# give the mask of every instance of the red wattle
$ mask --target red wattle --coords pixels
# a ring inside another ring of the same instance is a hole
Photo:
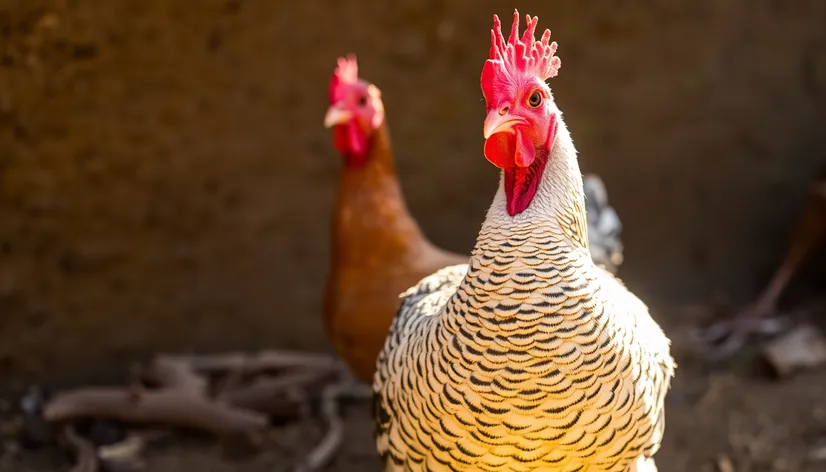
[[[513,159],[516,166],[524,168],[530,166],[534,161],[536,154],[536,150],[531,140],[517,127],[515,130],[515,135],[516,147]]]
[[[535,195],[549,157],[550,150],[554,145],[558,128],[557,114],[553,114],[550,118],[546,143],[547,151],[538,156],[536,148],[530,138],[517,127],[511,132],[503,132],[492,135],[485,141],[484,152],[486,158],[494,165],[504,170],[504,189],[506,197],[506,210],[510,216],[514,216],[525,211],[532,201]]]
[[[532,166],[526,167],[515,167],[504,170],[504,183],[506,199],[506,210],[510,216],[514,216],[524,211],[531,203],[536,193],[545,166],[547,162],[547,157],[541,157],[533,161]]]
[[[354,119],[349,122],[335,126],[333,131],[334,135],[334,144],[337,150],[344,156],[347,167],[359,167],[365,163],[367,159],[368,145],[368,138]]]
[[[362,155],[366,150],[366,136],[360,128],[356,120],[351,120],[347,125],[349,143],[351,151],[355,154]]]
[[[558,115],[555,113],[550,116],[550,122],[548,128],[548,135],[546,139],[546,145],[549,152],[554,146],[558,128]]]
[[[516,139],[515,134],[508,132],[496,133],[487,138],[484,145],[484,154],[487,160],[497,167],[503,169],[509,168],[515,166],[514,157],[516,146]]]
[[[509,216],[514,216],[525,211],[533,200],[549,157],[550,150],[554,145],[558,128],[557,114],[550,117],[546,142],[547,152],[539,154],[532,140],[518,127],[511,132],[503,132],[492,135],[485,141],[484,152],[487,159],[496,166],[504,170],[504,188],[506,199],[506,209]]]

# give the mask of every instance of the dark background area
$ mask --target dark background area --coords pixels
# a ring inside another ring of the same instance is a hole
[[[400,173],[411,210],[434,242],[457,251],[469,251],[496,186],[496,171],[481,156],[483,111],[477,79],[487,52],[492,11],[507,15],[515,2],[401,0],[393,11],[380,2],[208,0],[195,4],[179,1],[5,1],[0,14],[2,65],[0,72],[0,363],[4,371],[80,373],[158,348],[269,345],[323,349],[326,343],[320,335],[320,297],[328,262],[328,224],[340,161],[321,122],[327,103],[327,87],[337,56],[354,50],[359,56],[362,75],[382,88]],[[559,43],[563,67],[552,85],[580,152],[583,171],[601,173],[625,226],[626,262],[620,274],[644,299],[668,302],[698,301],[726,292],[741,302],[760,287],[781,254],[814,167],[824,158],[826,111],[826,3],[757,1],[683,1],[653,7],[626,0],[598,5],[571,1],[517,2],[524,13],[538,14]]]
[[[456,251],[469,252],[496,187],[497,171],[482,158],[482,110],[479,76],[488,48],[492,13],[508,18],[513,7],[540,17],[540,26],[552,28],[563,66],[551,85],[579,150],[582,170],[601,174],[624,225],[625,263],[619,274],[639,296],[658,308],[705,303],[723,296],[741,304],[756,294],[780,259],[809,182],[826,149],[826,3],[819,1],[702,0],[663,2],[400,0],[391,7],[388,2],[221,0],[0,0],[0,385],[11,392],[33,381],[61,384],[116,375],[129,361],[159,350],[277,347],[329,350],[321,331],[321,294],[328,265],[329,221],[340,162],[322,121],[328,103],[327,89],[337,56],[356,51],[362,76],[382,89],[402,184],[412,212],[433,242]],[[679,433],[666,448],[672,459],[685,456],[683,465],[660,470],[692,470],[690,442],[704,434],[713,445],[715,422]],[[718,417],[734,403],[748,411],[750,402],[774,402],[775,387],[762,385],[748,398],[723,402],[710,411]],[[663,309],[657,316],[666,327],[687,324],[678,310]],[[798,405],[816,397],[808,382],[801,380]],[[674,414],[676,424],[693,424],[691,409]],[[807,405],[799,416],[812,418]]]

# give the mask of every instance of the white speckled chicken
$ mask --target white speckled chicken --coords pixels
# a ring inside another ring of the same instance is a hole
[[[675,367],[669,352],[669,340],[648,313],[647,307],[608,272],[597,267],[589,256],[582,180],[573,143],[545,80],[555,76],[560,64],[547,29],[539,41],[533,36],[539,19],[528,17],[527,31],[518,39],[519,20],[516,12],[509,40],[503,38],[499,20],[495,15],[490,56],[482,71],[481,83],[488,113],[484,128],[486,158],[502,170],[502,179],[477,240],[469,263],[441,269],[404,293],[402,304],[379,358],[373,388],[377,448],[386,472],[504,471],[656,471],[653,457],[664,434],[664,402]]]

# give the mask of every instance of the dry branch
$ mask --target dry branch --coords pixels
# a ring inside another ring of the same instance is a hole
[[[247,385],[228,388],[219,394],[219,398],[234,406],[252,410],[278,417],[296,416],[307,405],[310,392],[319,389],[325,384],[335,378],[339,372],[332,369],[320,370],[297,370],[293,372],[286,372],[278,376],[270,376],[257,378]]]
[[[207,392],[207,380],[202,376],[197,374],[188,363],[170,356],[163,355],[159,355],[144,368],[141,374],[144,380],[154,383],[162,387],[190,393],[194,395],[205,395]]]
[[[129,388],[105,387],[92,387],[65,392],[54,397],[44,408],[44,418],[51,422],[60,422],[84,418],[99,417],[135,423],[152,424],[158,423],[204,430],[220,436],[240,436],[253,438],[267,426],[268,420],[264,415],[232,407],[209,399],[202,395],[194,395],[185,389],[180,390],[174,389],[147,390],[140,393],[136,400]]]
[[[90,441],[82,437],[76,432],[72,426],[65,426],[63,429],[63,434],[66,441],[74,450],[76,457],[76,463],[70,472],[98,472],[100,469],[100,464],[94,444]]]
[[[129,423],[166,425],[196,429],[224,437],[240,437],[257,443],[269,422],[265,414],[284,416],[300,414],[314,390],[322,389],[323,413],[329,426],[329,433],[303,464],[308,471],[318,470],[330,461],[341,442],[343,426],[337,407],[338,398],[348,392],[349,381],[326,385],[331,381],[345,377],[346,368],[332,356],[291,352],[264,351],[253,355],[238,353],[204,356],[158,355],[145,367],[135,372],[131,384],[124,387],[96,387],[76,389],[58,394],[45,405],[42,416],[48,421],[61,423],[86,418],[105,418]],[[93,445],[67,428],[66,439],[77,451],[78,463],[72,472],[97,472],[102,464]],[[226,381],[213,399],[209,394],[209,376],[223,376]],[[258,378],[246,384],[241,383],[244,376],[278,374]],[[156,388],[147,389],[144,383]]]
[[[112,444],[99,446],[97,449],[97,454],[103,469],[110,472],[131,471],[144,469],[145,463],[140,459],[140,455],[147,445],[148,440],[145,435],[132,433],[120,442]]]
[[[181,355],[165,356],[168,360],[186,363],[195,372],[212,375],[230,372],[241,372],[245,374],[256,374],[266,372],[275,372],[288,369],[334,369],[339,363],[336,359],[328,355],[283,351],[263,351],[256,354],[233,353],[193,356]]]
[[[325,468],[332,460],[338,451],[343,440],[344,430],[344,422],[339,412],[339,403],[342,397],[360,398],[370,398],[373,392],[367,387],[356,383],[351,379],[344,379],[339,382],[327,385],[324,389],[322,396],[322,414],[327,424],[327,432],[317,446],[295,467],[294,472],[317,472]]]

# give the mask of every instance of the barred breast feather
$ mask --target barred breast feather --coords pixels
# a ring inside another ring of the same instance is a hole
[[[652,455],[658,449],[664,428],[664,399],[674,368],[667,338],[648,313],[647,307],[615,278],[592,263],[586,248],[570,246],[563,231],[548,225],[484,226],[469,265],[450,266],[428,277],[402,295],[404,300],[379,358],[374,384],[377,447],[386,471],[655,471]]]
[[[675,367],[669,352],[669,340],[650,315],[647,306],[606,270],[596,266],[590,254],[583,182],[571,136],[557,107],[549,98],[536,107],[554,125],[538,135],[548,140],[539,143],[527,130],[526,120],[509,106],[519,107],[514,90],[551,95],[544,81],[555,73],[560,61],[552,59],[556,46],[548,44],[550,33],[547,29],[539,42],[531,40],[538,19],[533,16],[521,41],[517,33],[519,17],[515,12],[513,29],[507,43],[495,16],[490,58],[483,69],[482,85],[486,101],[498,92],[505,98],[487,108],[485,157],[503,170],[500,182],[468,263],[441,269],[402,294],[403,300],[378,360],[373,386],[376,444],[386,472],[656,472],[654,457],[664,434],[664,402]]]

